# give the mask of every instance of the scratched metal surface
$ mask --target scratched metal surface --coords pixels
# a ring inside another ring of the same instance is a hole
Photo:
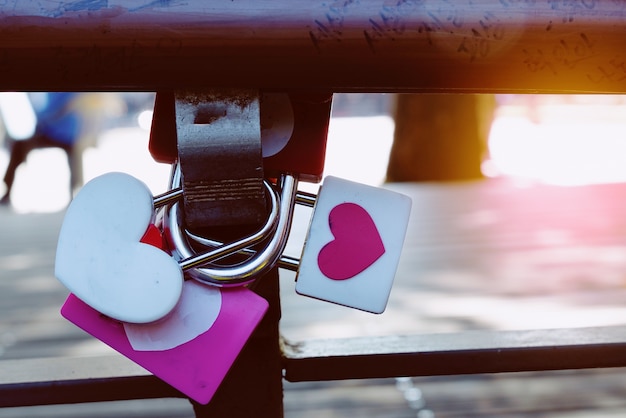
[[[626,2],[606,0],[493,0],[471,1],[407,0],[397,1],[351,0],[327,2],[322,0],[207,2],[200,0],[164,2],[147,0],[51,1],[44,2],[4,0],[0,12],[0,90],[147,90],[208,86],[235,86],[271,89],[321,89],[339,91],[447,91],[464,92],[547,91],[626,92]]]

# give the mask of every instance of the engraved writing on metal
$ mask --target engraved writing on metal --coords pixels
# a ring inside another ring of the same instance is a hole
[[[545,92],[624,92],[625,65],[626,2],[583,0],[405,0],[383,1],[366,0],[266,2],[220,2],[207,8],[204,1],[167,2],[133,1],[134,7],[128,8],[125,3],[106,1],[73,2],[67,1],[33,2],[4,0],[0,20],[0,67],[4,71],[0,86],[6,90],[62,89],[73,90],[169,90],[173,87],[195,89],[209,85],[226,87],[236,85],[270,90],[401,91],[460,92],[474,91],[496,93],[526,90]]]

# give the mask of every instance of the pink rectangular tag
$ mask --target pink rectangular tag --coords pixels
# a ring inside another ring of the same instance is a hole
[[[130,325],[114,320],[101,314],[70,293],[60,313],[71,322],[116,350],[199,403],[205,404],[209,402],[246,342],[268,309],[267,301],[246,288],[219,289],[211,288],[211,303],[218,301],[213,316],[203,308],[208,304],[203,293],[193,286],[206,286],[188,280],[184,287],[188,289],[186,307],[182,302],[186,297],[184,292],[179,305],[166,319],[148,325]]]

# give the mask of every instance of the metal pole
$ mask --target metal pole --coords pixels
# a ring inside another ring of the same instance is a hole
[[[376,0],[329,2],[320,0],[209,2],[198,0],[171,2],[134,1],[132,8],[123,1],[101,2],[10,2],[0,12],[0,90],[155,90],[207,87],[241,87],[281,90],[464,92],[626,92],[626,3],[617,1],[532,2],[497,0],[467,1],[409,1],[387,2]]]
[[[279,322],[281,314],[279,292],[278,270],[274,269],[256,282],[255,292],[267,299],[270,305],[269,309],[264,318],[242,351],[223,382],[211,401],[208,405],[193,404],[194,410],[197,418],[210,417],[226,417],[235,418],[266,417],[279,418],[283,417],[282,359],[280,346],[279,329]],[[210,355],[210,346],[207,350],[207,355]]]

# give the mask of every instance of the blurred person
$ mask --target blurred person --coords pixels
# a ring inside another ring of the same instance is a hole
[[[6,135],[7,137],[6,127],[4,126],[4,122],[2,119],[2,117],[0,117],[0,149],[4,148],[6,145]]]
[[[0,200],[0,204],[7,205],[11,203],[10,196],[15,178],[16,169],[26,160],[29,153],[34,149],[55,147],[60,148],[66,153],[70,170],[70,196],[82,185],[83,179],[82,154],[84,147],[78,145],[84,130],[84,116],[81,111],[80,93],[59,92],[45,93],[45,100],[38,106],[34,106],[35,114],[37,119],[35,131],[31,137],[20,140],[12,140],[10,146],[10,159],[3,179],[6,186],[5,194]]]

